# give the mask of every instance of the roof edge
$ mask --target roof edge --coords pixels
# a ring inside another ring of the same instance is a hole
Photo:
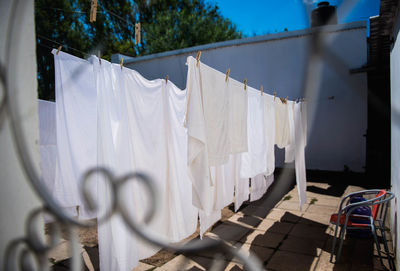
[[[124,60],[124,64],[126,64],[166,57],[188,53],[213,49],[224,47],[235,46],[254,43],[299,37],[300,36],[310,35],[316,32],[321,31],[326,33],[333,32],[337,32],[354,29],[366,28],[368,22],[364,21],[359,21],[355,22],[347,23],[344,24],[330,25],[286,32],[282,32],[273,34],[269,34],[258,36],[246,38],[231,40],[201,45],[164,52],[143,56],[138,57],[134,57],[126,56],[122,54],[113,54],[111,57],[111,62],[115,63],[119,63],[121,58],[125,59]]]

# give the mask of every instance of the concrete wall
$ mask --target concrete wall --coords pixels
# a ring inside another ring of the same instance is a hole
[[[322,64],[322,75],[319,88],[319,96],[307,97],[311,106],[316,106],[314,125],[309,124],[308,145],[306,149],[306,165],[308,169],[342,171],[346,167],[353,171],[360,172],[364,171],[366,151],[366,141],[365,137],[367,126],[367,79],[365,73],[350,75],[349,69],[358,68],[367,63],[366,25],[362,22],[326,27],[327,40],[332,52],[344,63],[339,72],[324,60]],[[123,57],[126,66],[139,72],[148,79],[163,78],[168,74],[171,81],[181,88],[185,88],[186,82],[187,68],[185,64],[187,56],[191,55],[195,56],[198,50],[202,51],[201,61],[206,64],[225,73],[227,67],[231,69],[230,77],[242,81],[246,77],[249,85],[258,88],[263,85],[264,91],[271,94],[276,91],[279,96],[294,99],[305,96],[303,92],[307,67],[309,58],[309,49],[313,30],[308,29],[211,44],[136,58]],[[278,151],[277,166],[282,166],[283,152]],[[113,62],[119,62],[120,55],[113,55]],[[334,95],[334,99],[327,98]]]
[[[4,67],[8,73],[8,79],[19,104],[19,112],[22,117],[21,125],[24,131],[28,150],[34,162],[34,166],[39,170],[39,137],[37,103],[37,90],[34,16],[33,8],[34,0],[19,1],[18,16],[13,17],[19,19],[13,30],[21,39],[13,39],[10,54],[12,63],[6,63],[6,36],[10,15],[12,1],[0,1],[0,58],[2,64],[10,64]],[[3,266],[3,259],[5,247],[11,240],[25,235],[25,223],[29,212],[33,209],[40,206],[40,201],[33,192],[19,161],[10,128],[9,114],[0,114],[0,192],[0,270]],[[0,98],[2,100],[5,89],[0,83]],[[43,231],[43,224],[38,228]],[[16,69],[10,69],[10,65]],[[17,72],[11,74],[13,70]]]
[[[400,199],[399,201],[400,193],[400,80],[399,76],[400,72],[400,37],[399,33],[400,25],[400,18],[398,15],[396,27],[395,25],[394,38],[395,42],[392,49],[390,58],[391,84],[391,179],[392,191],[397,196],[391,206],[391,231],[396,249],[397,267],[396,265],[398,271],[400,268],[400,253],[398,246],[400,243],[400,225],[398,215],[400,208]]]

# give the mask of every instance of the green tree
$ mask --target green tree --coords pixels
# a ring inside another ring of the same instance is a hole
[[[123,0],[104,1],[99,0],[97,18],[95,23],[89,23],[90,1],[86,0],[35,0],[35,17],[37,41],[38,85],[40,99],[54,100],[54,72],[53,57],[50,53],[50,48],[57,48],[60,43],[64,46],[62,50],[82,58],[101,51],[102,57],[109,60],[112,54],[120,53],[132,56],[143,55],[227,40],[241,38],[243,34],[227,19],[223,18],[217,6],[208,4],[203,0],[167,0],[163,1]],[[138,16],[141,26],[142,41],[140,45],[134,45],[134,25]]]

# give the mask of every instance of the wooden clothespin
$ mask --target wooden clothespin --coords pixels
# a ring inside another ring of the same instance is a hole
[[[101,66],[101,52],[99,49],[98,52],[99,63]]]
[[[90,18],[90,23],[95,22],[96,20],[97,8],[97,4],[98,0],[92,0],[91,3]]]
[[[274,97],[274,101],[275,101],[277,93],[274,91],[273,93]]]
[[[263,86],[261,84],[260,89],[261,96],[263,96]]]
[[[62,45],[60,45],[57,50],[56,54],[57,56],[62,48]]]
[[[196,58],[197,62],[197,67],[199,64],[199,63],[201,55],[201,51],[198,51],[197,54]]]
[[[288,100],[288,96],[287,96],[284,101],[286,101],[284,103],[286,104]]]
[[[140,23],[135,23],[135,45],[140,44],[141,42],[141,23],[139,22]]]
[[[247,88],[247,80],[245,77],[244,82],[244,89],[246,92]]]
[[[228,68],[226,72],[226,76],[225,81],[227,82],[229,78],[230,70],[230,68]]]
[[[121,72],[123,68],[123,59],[121,56],[120,62]]]
[[[166,84],[168,83],[169,76],[167,74],[165,78]]]

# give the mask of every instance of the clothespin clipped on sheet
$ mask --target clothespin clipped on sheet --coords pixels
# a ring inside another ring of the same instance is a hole
[[[227,82],[229,78],[230,70],[230,68],[228,68],[226,72],[226,76],[225,81]]]
[[[287,104],[288,99],[288,95],[284,100],[284,103]]]
[[[141,42],[141,23],[139,22],[140,23],[135,23],[135,45],[140,44]]]
[[[98,52],[99,63],[101,66],[101,52],[99,49]]]
[[[166,84],[168,83],[169,76],[167,74],[165,78]]]
[[[197,62],[196,66],[197,65],[198,67],[200,59],[201,55],[201,53],[203,52],[199,51],[198,50],[196,58]]]
[[[260,89],[261,96],[263,96],[263,86],[261,84]]]
[[[123,69],[123,59],[121,56],[120,62],[121,72]]]
[[[247,88],[247,80],[245,77],[244,82],[244,89],[246,92]]]
[[[274,91],[273,93],[274,97],[274,101],[275,101],[277,93]]]
[[[96,20],[97,8],[97,4],[98,0],[92,0],[91,3],[90,18],[90,23],[95,22]]]
[[[57,50],[56,54],[57,56],[62,48],[62,45],[60,45]]]

